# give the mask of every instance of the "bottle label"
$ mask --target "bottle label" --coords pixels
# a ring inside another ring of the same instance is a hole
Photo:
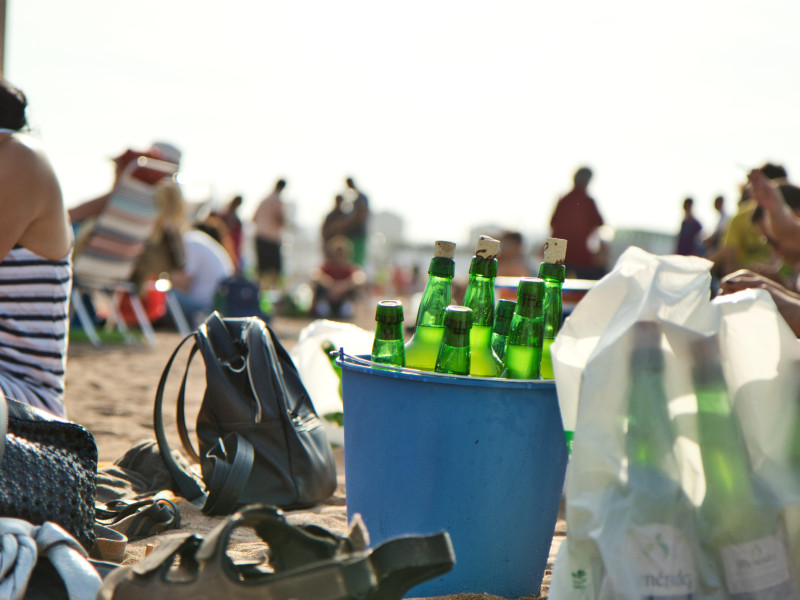
[[[638,584],[638,598],[647,599],[676,599],[689,600],[693,598],[696,578],[691,548],[684,534],[675,527],[664,524],[648,524],[630,530],[627,534],[623,552],[624,556],[623,564],[628,563],[636,569]],[[615,590],[620,593],[626,590]]]
[[[741,544],[723,547],[720,551],[728,590],[733,600],[755,600],[790,599],[797,598],[791,578],[786,551],[781,540],[776,536],[769,536],[761,539]]]

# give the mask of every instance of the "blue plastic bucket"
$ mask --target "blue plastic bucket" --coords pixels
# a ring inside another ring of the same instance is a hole
[[[346,495],[348,517],[361,513],[374,545],[403,534],[428,534],[446,530],[451,536],[457,563],[451,572],[414,588],[407,597],[425,597],[464,593],[488,593],[511,598],[539,593],[554,532],[567,464],[567,451],[554,382],[455,377],[404,369],[397,371],[374,368],[366,361],[345,355],[341,357],[343,380]]]

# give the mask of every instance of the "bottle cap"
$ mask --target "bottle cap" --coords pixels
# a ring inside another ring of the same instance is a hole
[[[543,300],[545,289],[544,280],[537,278],[521,278],[518,285],[517,296],[518,294],[518,303],[523,304],[533,301],[534,302],[540,302]]]
[[[481,235],[476,245],[475,256],[487,260],[494,259],[499,253],[501,245],[501,242],[489,236]]]
[[[434,257],[439,257],[443,258],[452,259],[454,255],[456,244],[452,242],[446,241],[436,241],[434,244]]]
[[[377,303],[375,321],[388,324],[403,323],[403,306],[399,301],[393,300],[382,300]]]
[[[496,304],[495,313],[496,319],[509,319],[513,314],[516,306],[516,302],[512,300],[504,299],[499,299]]]
[[[464,306],[456,305],[450,305],[446,307],[444,315],[444,326],[460,334],[466,333],[472,327],[473,315],[472,310]]]
[[[546,238],[543,251],[544,257],[544,262],[553,264],[562,265],[565,263],[567,244],[567,240],[556,238]]]

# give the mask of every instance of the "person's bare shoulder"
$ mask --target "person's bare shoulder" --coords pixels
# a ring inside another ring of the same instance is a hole
[[[0,141],[0,210],[7,221],[0,244],[4,248],[19,244],[43,256],[50,258],[62,258],[71,245],[70,231],[60,187],[53,168],[38,143],[25,135],[14,134]]]
[[[52,167],[38,142],[27,136],[18,134],[14,134],[0,144],[0,178],[5,186],[20,186],[19,192],[25,195],[30,201],[41,195],[51,198],[56,195],[60,203],[61,196],[56,177]]]

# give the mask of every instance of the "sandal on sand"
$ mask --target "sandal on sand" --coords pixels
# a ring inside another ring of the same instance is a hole
[[[95,522],[125,535],[129,541],[133,541],[160,533],[167,530],[179,528],[181,523],[181,513],[176,504],[165,498],[150,498],[145,500],[130,502],[123,500],[113,500],[104,505],[96,503],[95,512]]]
[[[367,549],[368,537],[360,519],[355,519],[348,537],[338,536],[319,526],[295,526],[288,523],[279,508],[265,505],[251,505],[230,516],[204,538],[194,534],[170,535],[138,565],[116,569],[104,581],[97,600],[172,600],[209,598],[276,600],[398,600],[412,587],[451,570],[455,561],[449,536],[446,532],[425,536],[406,536],[390,540],[371,550]],[[239,527],[251,527],[269,547],[269,570],[262,564],[235,564],[227,554],[232,534]]]

